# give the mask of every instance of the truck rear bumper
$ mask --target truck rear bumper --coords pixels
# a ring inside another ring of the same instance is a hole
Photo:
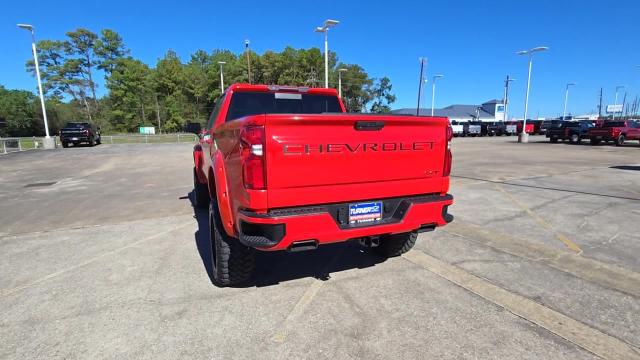
[[[430,231],[436,227],[445,225],[453,220],[453,216],[448,213],[448,206],[453,203],[453,198],[450,194],[444,195],[436,194],[401,198],[383,199],[384,214],[382,220],[374,224],[360,225],[349,224],[347,219],[349,203],[290,208],[274,210],[264,214],[247,211],[238,212],[239,238],[242,243],[248,246],[267,251],[284,250],[289,249],[293,243],[304,242],[322,244],[338,242],[366,237],[414,231]]]
[[[63,142],[79,143],[80,142],[89,142],[90,140],[90,138],[86,136],[76,136],[68,135],[64,135],[60,137],[60,141]]]

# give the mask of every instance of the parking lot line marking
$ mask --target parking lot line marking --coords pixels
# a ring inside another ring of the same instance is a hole
[[[136,246],[147,241],[154,239],[192,224],[194,223],[190,221],[183,224],[136,241],[122,247],[112,250],[106,252],[75,265],[52,273],[28,283],[9,289],[7,289],[0,291],[0,298],[7,296],[28,288],[39,284],[46,281],[94,262],[108,256]]]
[[[640,298],[640,274],[615,265],[604,263],[587,257],[575,255],[555,248],[514,237],[498,232],[490,230],[485,227],[464,222],[457,218],[456,221],[446,226],[442,231],[474,241],[502,252],[537,262],[599,285],[611,289]]]
[[[288,314],[280,328],[274,335],[271,339],[275,342],[282,343],[284,342],[289,331],[290,325],[293,321],[301,315],[314,298],[325,282],[314,278],[312,283],[307,288],[302,296],[295,305],[291,312]]]
[[[495,186],[497,190],[498,190],[504,194],[515,204],[523,210],[535,221],[540,225],[546,229],[552,232],[556,237],[559,240],[569,249],[577,254],[583,253],[579,246],[572,241],[563,234],[553,228],[553,226],[546,221],[535,213],[527,206],[516,198],[511,194],[501,187],[500,185],[496,184]]]
[[[324,284],[327,280],[321,280],[316,278],[307,288],[301,297],[286,317],[279,329],[272,337],[272,341],[279,343],[284,343],[291,327],[291,324],[295,322],[299,316],[303,314],[306,307],[310,304]],[[325,265],[321,271],[323,275],[327,273],[331,267],[335,264],[342,254],[342,252],[339,252]]]
[[[482,182],[503,185],[519,187],[524,187],[552,191],[565,192],[583,195],[602,197],[612,198],[617,199],[635,201],[640,201],[640,198],[629,197],[625,196],[621,196],[606,194],[595,193],[577,190],[548,187],[528,184],[519,184],[508,181],[521,181],[521,179],[515,179],[502,181],[498,180],[484,179],[480,178],[457,175],[452,175],[451,178],[457,178],[471,180],[476,180]]]
[[[450,264],[416,250],[412,250],[402,255],[405,259],[501,307],[507,310],[515,315],[535,324],[580,347],[602,358],[613,360],[640,360],[640,350],[625,342],[542,305],[530,299],[506,290]]]

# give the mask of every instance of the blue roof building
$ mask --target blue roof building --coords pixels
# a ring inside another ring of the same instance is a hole
[[[495,99],[486,102],[480,105],[467,105],[457,104],[438,109],[434,109],[434,115],[439,116],[448,117],[450,121],[484,121],[489,122],[504,121],[504,106],[501,100],[496,100]],[[391,113],[399,114],[416,115],[416,108],[403,108],[401,109],[392,110]],[[431,108],[420,108],[419,114],[425,116],[431,114]]]

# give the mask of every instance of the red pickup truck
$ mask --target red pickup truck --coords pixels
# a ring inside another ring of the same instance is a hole
[[[194,190],[196,207],[209,208],[209,228],[212,256],[213,281],[216,286],[236,285],[248,279],[253,271],[255,250],[270,251],[280,250],[297,251],[314,249],[323,244],[352,240],[356,240],[385,256],[397,256],[412,248],[419,232],[429,231],[453,221],[447,209],[454,202],[448,191],[452,157],[450,147],[452,131],[447,118],[390,115],[348,114],[334,89],[235,84],[230,86],[217,102],[206,127],[208,133],[194,148]]]
[[[599,126],[589,129],[588,134],[591,145],[598,145],[603,140],[607,142],[614,141],[617,146],[622,146],[628,140],[640,140],[640,123],[632,121],[605,121]]]

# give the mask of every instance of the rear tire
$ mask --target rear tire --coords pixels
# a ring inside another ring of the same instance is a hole
[[[591,138],[590,140],[590,144],[593,145],[599,145],[601,141],[602,140],[598,139]]]
[[[388,257],[392,257],[399,256],[407,252],[413,248],[417,239],[417,232],[411,232],[407,233],[403,233],[397,234],[387,235],[381,238],[381,241],[379,246],[373,248],[375,252],[376,252],[383,256]]]
[[[615,145],[618,146],[623,146],[625,141],[625,136],[621,134],[621,135],[617,136],[619,137],[615,140]]]
[[[241,284],[249,279],[252,275],[255,264],[255,250],[241,244],[238,239],[229,236],[223,228],[218,209],[218,204],[213,199],[209,204],[209,234],[211,251],[212,281],[214,285],[221,287]]]
[[[100,145],[101,143],[101,137],[98,137],[96,140],[96,145]]]
[[[95,140],[94,136],[93,138],[92,136],[89,141],[89,145],[90,147],[94,147],[96,143]]]
[[[205,209],[209,206],[210,199],[210,195],[208,190],[208,186],[206,184],[202,184],[198,181],[197,172],[194,166],[193,173],[194,190],[194,194],[195,200],[194,198],[195,207]]]
[[[64,148],[68,148],[69,146],[70,145],[66,142],[62,142],[62,147]]]
[[[553,136],[551,137],[550,138],[550,142],[552,143],[556,143],[558,142],[558,138]]]

